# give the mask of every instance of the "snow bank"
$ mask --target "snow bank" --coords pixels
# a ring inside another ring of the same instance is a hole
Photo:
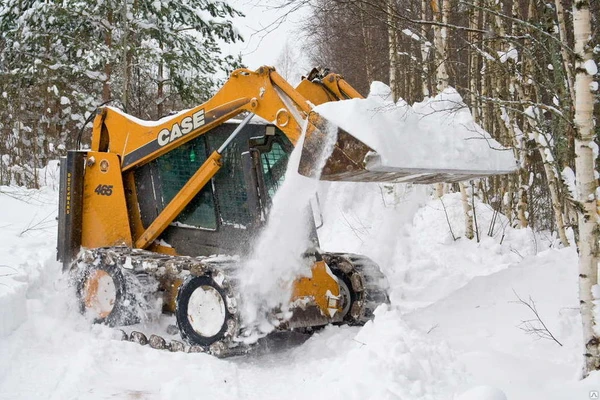
[[[410,106],[402,98],[394,105],[389,87],[380,82],[373,82],[369,96],[365,99],[355,99],[325,103],[316,107],[315,111],[362,141],[376,151],[381,157],[382,165],[386,167],[438,169],[502,172],[511,172],[517,167],[512,152],[504,148],[474,121],[469,110],[456,90],[452,88],[448,88],[435,97]]]
[[[475,210],[480,237],[480,241],[465,239],[464,234],[464,214],[460,193],[445,194],[442,199],[431,199],[429,188],[422,185],[383,185],[372,183],[359,184],[332,182],[324,186],[320,192],[325,224],[319,231],[322,249],[329,251],[346,251],[367,255],[377,262],[390,281],[392,302],[407,311],[430,304],[446,296],[463,286],[475,277],[495,273],[549,246],[548,241],[543,241],[529,229],[513,229],[503,215],[494,213],[492,208],[475,197]]]
[[[5,279],[0,286],[0,338],[5,337],[25,321],[27,315],[26,302],[26,297],[27,285],[22,282],[18,282],[11,279]],[[5,269],[0,268],[0,276],[4,276]]]
[[[0,338],[5,337],[21,325],[27,318],[27,301],[30,291],[40,285],[49,262],[55,256],[56,206],[56,199],[57,193],[48,187],[38,190],[1,186],[0,191],[0,224],[1,228],[0,239],[2,246],[2,260],[0,266]],[[48,176],[48,182],[53,182],[51,171],[55,168],[50,165],[40,171],[49,173],[39,176]]]
[[[376,311],[375,319],[359,330],[357,334],[337,343],[334,337],[327,338],[329,332],[311,338],[302,349],[297,349],[295,359],[301,362],[300,355],[305,358],[320,360],[333,350],[337,352],[336,368],[319,368],[319,374],[313,377],[314,381],[303,395],[295,398],[364,399],[384,399],[423,400],[449,398],[457,385],[463,382],[462,368],[456,361],[454,354],[444,341],[434,340],[410,328],[403,320],[401,313],[396,309],[380,306]],[[324,343],[331,348],[322,348]],[[334,332],[339,329],[327,328]]]
[[[506,394],[499,389],[489,386],[477,386],[465,392],[458,396],[455,400],[507,400]]]
[[[578,398],[573,390],[564,386],[565,382],[576,381],[581,363],[582,340],[578,296],[577,252],[575,248],[547,249],[534,256],[527,256],[519,262],[493,274],[474,278],[464,286],[429,307],[416,311],[404,317],[413,329],[419,327],[433,339],[447,340],[454,350],[464,353],[459,358],[464,364],[473,381],[479,384],[491,385],[502,390],[508,399],[563,399]],[[561,342],[562,346],[552,340],[542,339],[521,329],[525,327],[524,321],[529,321],[535,327],[541,327],[530,309],[518,300],[517,295],[527,303],[533,301],[540,316],[551,333]]]

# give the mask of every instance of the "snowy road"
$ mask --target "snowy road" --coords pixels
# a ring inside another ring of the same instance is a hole
[[[0,301],[0,399],[165,399],[188,398],[232,399],[412,399],[497,400],[501,389],[508,399],[588,399],[589,390],[600,389],[600,376],[594,375],[583,382],[577,381],[580,333],[576,291],[576,255],[573,249],[544,250],[544,240],[534,240],[530,232],[507,230],[502,245],[497,238],[484,238],[481,243],[451,239],[439,204],[412,193],[389,193],[383,196],[376,185],[334,186],[323,192],[324,218],[335,223],[323,227],[323,248],[364,253],[380,263],[391,281],[392,308],[380,308],[374,321],[363,327],[328,327],[307,339],[298,335],[270,340],[249,356],[220,360],[204,354],[168,353],[113,339],[113,330],[100,326],[91,326],[77,311],[69,288],[60,273],[60,265],[54,261],[56,192],[48,188],[36,192],[2,188],[0,196],[1,251]],[[564,346],[548,340],[536,340],[519,329],[517,324],[530,317],[525,307],[514,303],[516,291],[523,299],[533,298],[547,325]],[[456,233],[460,237],[460,201],[450,194],[443,199]],[[487,396],[473,397],[464,391],[484,384],[498,389],[484,388]],[[483,207],[478,217],[483,225],[490,221]],[[361,198],[362,202],[349,202],[353,198]]]

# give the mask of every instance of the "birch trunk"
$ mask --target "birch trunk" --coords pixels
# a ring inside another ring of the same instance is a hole
[[[436,51],[436,85],[438,93],[441,93],[444,89],[448,87],[449,80],[446,63],[448,57],[447,48],[447,26],[435,26],[434,28],[434,43]],[[439,0],[442,7],[438,7],[435,1],[431,4],[434,4],[434,13],[438,14],[437,20],[443,24],[447,24],[449,9],[449,0]]]
[[[534,127],[534,138],[539,147],[539,152],[541,157],[551,196],[552,206],[556,222],[557,231],[561,242],[564,247],[569,247],[570,245],[566,236],[564,220],[562,210],[562,203],[559,197],[558,188],[558,173],[556,169],[555,161],[549,155],[550,150],[546,139],[542,140],[541,135],[538,129]]]
[[[577,194],[579,205],[579,282],[580,310],[582,319],[584,346],[584,357],[583,376],[586,377],[590,372],[600,369],[600,340],[595,330],[595,311],[593,288],[598,282],[598,241],[600,237],[596,194],[597,182],[595,175],[595,159],[592,148],[594,144],[593,98],[590,88],[592,77],[588,74],[584,64],[592,58],[592,51],[590,47],[591,31],[591,25],[589,1],[574,1],[573,10],[576,63],[575,90],[575,122],[577,133],[575,141]]]
[[[396,71],[398,63],[398,42],[397,31],[394,24],[394,18],[393,18],[395,6],[394,5],[394,0],[387,0],[387,28],[388,38],[389,64],[389,85],[391,89],[394,102],[398,100],[397,76]]]
[[[422,93],[424,97],[428,97],[430,95],[428,82],[429,78],[429,69],[428,62],[431,45],[427,40],[427,28],[424,23],[421,28],[421,35],[423,39],[420,45],[422,64]],[[427,1],[423,0],[421,2],[421,19],[426,21],[427,17],[427,11],[426,13]]]
[[[473,239],[474,237],[472,207],[471,203],[469,201],[469,197],[465,186],[463,182],[459,183],[459,184],[463,209],[465,217],[465,237],[469,239]]]
[[[477,96],[478,92],[477,87],[478,87],[479,65],[478,61],[479,57],[478,52],[471,50],[469,56],[469,79],[470,100],[471,112],[475,121],[479,121],[479,109]],[[471,11],[469,22],[469,27],[474,30],[479,28],[479,16],[480,10],[474,7]],[[469,39],[472,45],[477,45],[479,37],[477,33],[473,32],[469,32]],[[475,0],[475,7],[480,7],[481,0]]]
[[[359,2],[359,15],[360,19],[363,42],[365,53],[364,51],[365,70],[367,82],[371,83],[374,79],[373,65],[371,61],[370,42],[370,35],[369,30],[365,22],[365,13],[363,8],[364,6]]]
[[[568,88],[567,88],[573,102],[575,98],[573,73],[569,62],[570,58],[566,47],[568,43],[566,29],[562,0],[555,0],[555,5],[557,17],[557,23],[559,30],[559,35],[560,41],[564,44],[561,47],[561,56],[567,84]]]

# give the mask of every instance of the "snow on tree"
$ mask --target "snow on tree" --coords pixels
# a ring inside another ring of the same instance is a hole
[[[121,99],[128,112],[142,118],[155,119],[172,110],[192,106],[208,98],[230,71],[240,65],[239,58],[221,55],[220,44],[240,40],[240,36],[232,25],[231,18],[240,14],[224,1],[190,0],[139,0],[90,2],[78,0],[68,0],[57,2],[8,0],[0,6],[0,93],[4,94],[0,99],[0,155],[8,155],[9,163],[0,165],[0,183],[37,184],[36,170],[68,148],[74,148],[77,132],[98,105],[108,100]]]

